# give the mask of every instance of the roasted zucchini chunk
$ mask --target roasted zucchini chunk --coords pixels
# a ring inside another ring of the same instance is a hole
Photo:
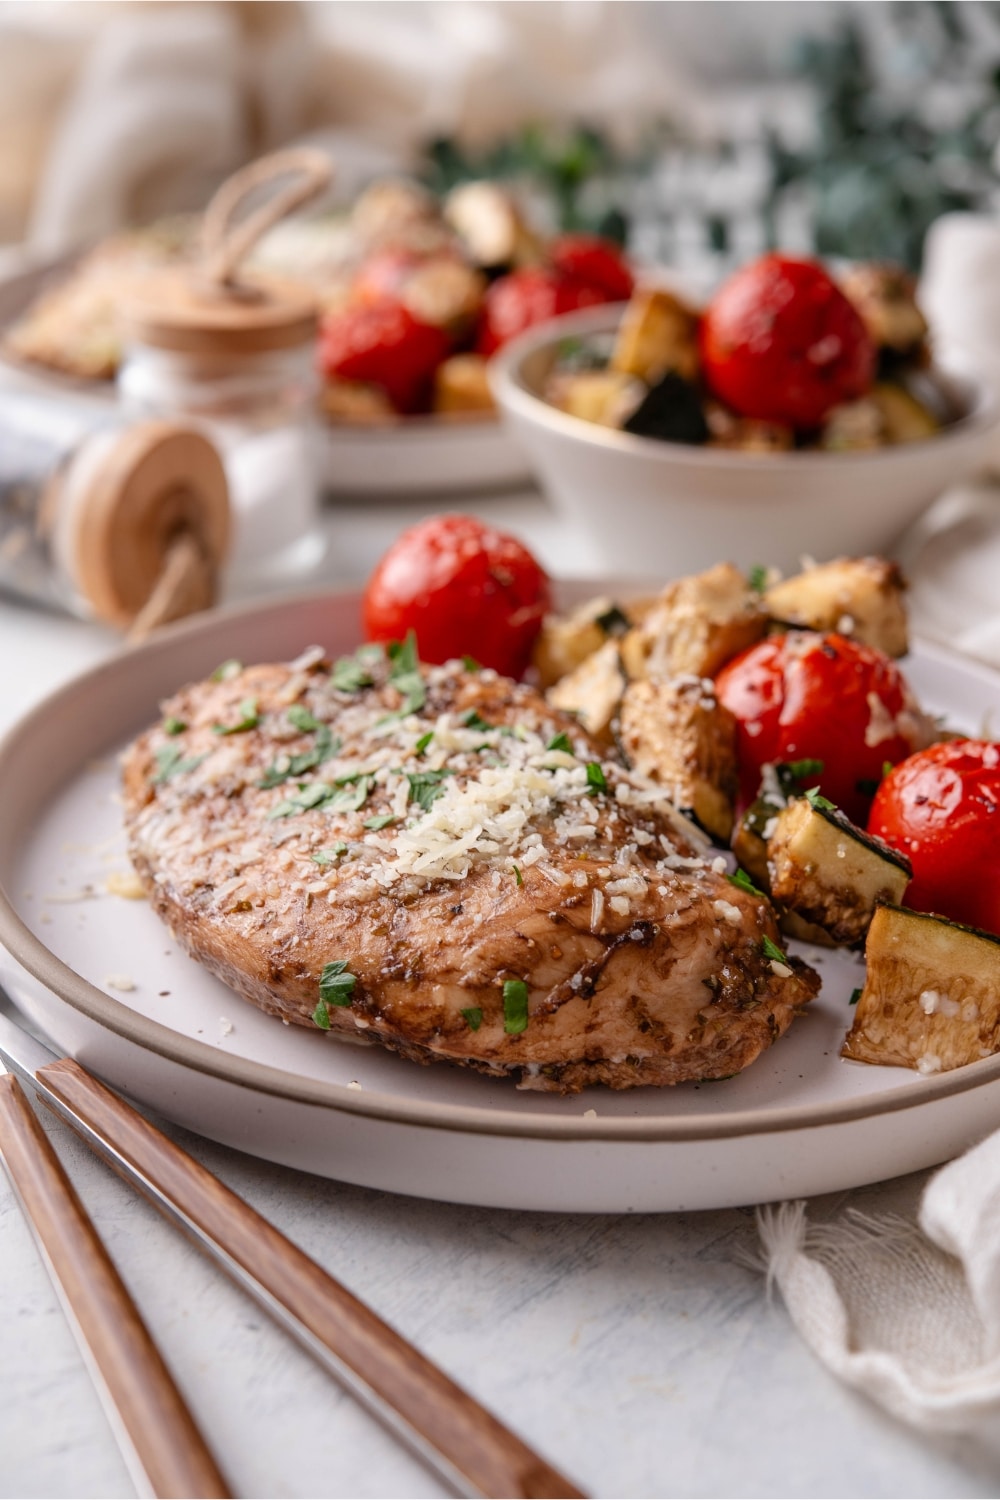
[[[904,595],[906,582],[897,564],[876,557],[857,559],[843,558],[812,568],[767,588],[763,596],[764,607],[775,620],[795,627],[850,636],[897,658],[908,651],[908,634]]]
[[[883,902],[899,903],[912,875],[911,867],[906,857],[857,827],[846,815],[816,793],[792,801],[778,813],[766,847],[771,895],[783,908],[825,932],[836,945],[859,945],[867,932],[877,905]]]
[[[805,759],[794,762],[763,766],[760,787],[756,798],[744,812],[737,826],[731,846],[739,863],[765,892],[770,892],[770,875],[767,862],[767,842],[777,826],[777,817],[792,798],[803,796],[804,788],[815,786],[823,769],[822,761]]]
[[[840,404],[832,408],[827,415],[819,434],[819,447],[826,451],[835,452],[871,451],[880,447],[886,442],[883,417],[879,405],[870,395],[856,401]]]
[[[842,289],[861,317],[873,341],[880,350],[887,350],[897,355],[910,355],[920,350],[928,335],[928,325],[916,302],[916,280],[903,268],[894,264],[862,263],[848,271],[841,282]]]
[[[329,419],[348,423],[377,424],[395,420],[396,413],[383,389],[375,385],[329,377],[323,384],[320,398],[324,412]]]
[[[379,179],[367,187],[355,202],[350,215],[351,230],[368,249],[384,244],[408,242],[410,234],[437,226],[439,218],[436,199],[428,190],[415,181],[401,178]]]
[[[494,181],[472,181],[456,187],[447,195],[443,210],[444,218],[458,234],[467,253],[475,264],[485,270],[494,272],[539,261],[542,257],[540,242],[527,227],[513,197]]]
[[[634,616],[631,604],[628,613],[610,597],[602,596],[587,601],[567,616],[550,615],[545,618],[534,648],[533,663],[543,689],[547,689],[578,668],[610,639],[619,639],[631,629]]]
[[[487,283],[482,273],[450,255],[439,255],[427,258],[408,275],[400,294],[404,306],[419,322],[444,329],[456,340],[460,340],[469,332],[483,304]]]
[[[692,814],[704,830],[725,843],[732,833],[738,778],[736,755],[736,722],[732,714],[717,701],[712,680],[686,677],[663,681],[642,680],[628,684],[620,707],[618,742],[636,772],[666,788],[674,805]]]
[[[432,405],[435,412],[445,413],[492,412],[495,407],[486,372],[486,361],[482,356],[472,353],[452,355],[440,365],[435,373]]]
[[[686,382],[695,382],[699,371],[698,340],[699,316],[674,294],[666,289],[645,287],[634,292],[623,314],[611,358],[611,368],[636,377],[653,387],[668,373],[676,375]]]
[[[668,586],[635,633],[623,641],[623,659],[629,676],[668,678],[689,674],[699,678],[713,676],[727,661],[763,637],[771,621],[758,595],[751,590],[743,573],[730,564],[720,564],[705,572],[680,579]]]
[[[925,440],[935,435],[940,429],[940,423],[928,408],[900,383],[883,381],[875,385],[869,398],[878,408],[881,420],[883,440],[890,445]]]
[[[621,428],[645,399],[645,389],[641,382],[621,372],[609,369],[588,369],[556,373],[546,390],[546,399],[554,406],[570,415],[611,428]]]
[[[548,701],[556,708],[574,713],[587,731],[606,742],[611,743],[611,725],[623,696],[626,684],[620,661],[618,643],[611,638],[576,669],[556,683],[547,694]]]
[[[695,445],[707,443],[709,431],[703,410],[700,395],[695,385],[674,372],[668,372],[648,390],[636,407],[621,424],[626,432],[659,440]]]
[[[1000,937],[953,923],[945,918],[887,905],[878,908],[870,926],[865,952],[867,976],[842,1053],[845,1058],[882,1065],[910,1067],[925,1075],[953,1069],[1000,1052]]]

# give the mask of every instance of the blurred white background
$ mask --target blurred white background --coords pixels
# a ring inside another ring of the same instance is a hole
[[[423,0],[350,3],[59,3],[55,0],[0,4],[0,242],[28,241],[49,253],[125,224],[200,205],[223,175],[256,153],[318,131],[350,132],[357,172],[364,174],[433,135],[454,134],[471,146],[532,120],[589,120],[627,138],[644,119],[674,117],[695,134],[714,131],[719,115],[753,125],[764,98],[794,135],[810,114],[790,60],[802,35],[831,36],[847,11],[875,36],[890,6],[825,3],[634,3],[630,0]],[[340,181],[345,196],[354,188],[350,170]]]

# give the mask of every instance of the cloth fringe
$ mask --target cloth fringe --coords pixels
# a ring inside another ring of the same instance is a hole
[[[777,1287],[796,1326],[814,1353],[833,1373],[904,1421],[933,1431],[980,1433],[1000,1420],[1000,1351],[993,1347],[1000,1309],[983,1300],[983,1287],[1000,1290],[1000,1236],[982,1230],[994,1226],[1000,1206],[1000,1132],[967,1157],[940,1172],[926,1189],[919,1224],[897,1214],[873,1215],[851,1207],[833,1222],[811,1223],[803,1200],[758,1208],[759,1250],[739,1252],[739,1262],[764,1274],[768,1295]]]

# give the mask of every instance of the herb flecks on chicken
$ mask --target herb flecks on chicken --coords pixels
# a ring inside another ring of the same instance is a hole
[[[351,671],[307,655],[296,664],[255,666],[186,688],[164,706],[164,720],[132,745],[124,766],[126,817],[133,861],[156,909],[189,951],[248,1000],[286,1021],[376,1041],[418,1062],[444,1060],[518,1080],[523,1088],[571,1092],[593,1082],[623,1088],[728,1076],[748,1065],[776,1039],[819,988],[818,976],[797,960],[774,959],[777,924],[768,901],[727,881],[724,863],[665,799],[665,790],[626,771],[569,716],[551,708],[539,693],[488,671],[418,667],[405,650],[387,658],[378,648],[362,648]],[[161,774],[168,747],[173,772]],[[215,725],[241,727],[221,736]]]

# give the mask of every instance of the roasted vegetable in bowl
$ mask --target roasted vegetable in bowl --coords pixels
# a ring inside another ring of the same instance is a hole
[[[820,263],[771,253],[737,271],[700,313],[665,286],[640,285],[627,304],[614,339],[569,340],[560,352],[544,389],[545,399],[568,414],[641,436],[690,445],[772,455],[804,447],[832,451],[859,451],[929,438],[952,417],[947,396],[926,373],[930,362],[926,323],[916,303],[913,279],[895,266],[857,265],[839,283]]]

